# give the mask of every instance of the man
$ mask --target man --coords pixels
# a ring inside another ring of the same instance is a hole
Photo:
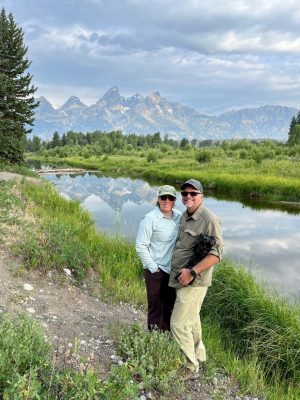
[[[176,288],[176,299],[171,319],[171,330],[174,337],[187,357],[187,372],[182,378],[183,381],[191,379],[195,379],[199,377],[199,362],[206,361],[206,353],[202,338],[200,315],[201,306],[212,280],[213,266],[219,262],[223,254],[223,241],[220,222],[216,215],[205,207],[203,201],[203,189],[201,184],[198,180],[190,179],[181,186],[182,202],[187,207],[181,218],[178,236],[173,253],[171,267],[169,286]],[[214,237],[216,242],[206,256],[199,262],[190,269],[184,268],[192,255],[195,242],[200,234],[204,234]],[[176,280],[176,276],[180,273],[179,277]],[[188,284],[195,278],[191,285]]]

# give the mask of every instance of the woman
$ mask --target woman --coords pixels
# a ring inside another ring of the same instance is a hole
[[[136,240],[136,251],[143,264],[147,291],[148,315],[147,321],[149,330],[156,329],[164,331],[170,331],[170,320],[176,294],[174,289],[168,286],[171,263],[171,259],[172,251],[176,241],[181,214],[180,210],[174,209],[176,198],[176,191],[173,186],[165,185],[159,189],[156,209],[145,215],[140,224]]]

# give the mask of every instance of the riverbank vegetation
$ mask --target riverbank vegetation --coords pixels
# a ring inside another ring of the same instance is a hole
[[[207,373],[218,370],[222,370],[239,380],[243,393],[253,393],[274,400],[284,399],[293,400],[300,397],[300,348],[299,307],[290,305],[278,297],[268,295],[249,273],[225,259],[216,269],[213,286],[209,291],[203,307],[203,329],[209,355],[207,366]],[[82,210],[77,202],[67,201],[61,198],[50,184],[35,185],[20,182],[16,191],[11,183],[1,184],[1,209],[7,210],[3,229],[9,229],[9,225],[19,226],[19,236],[15,234],[15,240],[12,250],[22,258],[24,266],[29,269],[38,268],[62,271],[63,268],[69,268],[79,281],[92,269],[97,273],[102,285],[107,291],[106,295],[139,307],[145,307],[145,290],[142,275],[142,268],[135,254],[133,246],[117,238],[111,238],[97,233],[89,214]],[[147,384],[149,388],[159,387],[161,399],[165,394],[165,387],[175,378],[182,361],[179,357],[172,358],[176,352],[171,347],[167,349],[163,359],[157,360],[159,353],[146,355],[156,361],[145,370],[143,350],[135,354],[133,346],[135,342],[151,340],[145,332],[141,333],[139,327],[123,333],[119,348],[120,355],[134,357],[118,371],[118,380],[112,381],[117,373],[112,371],[111,379],[105,384],[101,383],[95,371],[87,370],[83,373],[65,369],[57,371],[55,384],[49,393],[57,393],[64,388],[64,399],[94,398],[96,397],[80,397],[84,392],[99,393],[99,398],[135,399],[139,384],[134,377],[143,375],[153,377]],[[19,362],[14,370],[18,379],[18,389],[28,387],[28,382],[34,382],[31,387],[39,393],[45,390],[49,370],[41,368],[38,359],[36,364],[27,364],[19,368]],[[22,209],[25,214],[30,215],[30,226],[23,220],[18,219],[16,209]],[[41,345],[41,358],[47,360],[48,349]],[[2,392],[12,390],[12,383],[0,386]],[[31,331],[31,338],[38,334],[38,328],[34,326]],[[162,337],[162,347],[170,343],[169,338]],[[119,390],[118,397],[109,397],[112,390]],[[27,346],[29,353],[33,347]],[[76,390],[79,394],[76,398]]]
[[[0,320],[0,399],[31,400],[47,399],[52,400],[62,399],[67,400],[136,400],[140,392],[140,382],[142,378],[145,389],[154,389],[165,398],[164,393],[172,394],[172,390],[178,366],[182,363],[182,357],[179,349],[167,335],[156,332],[151,335],[143,330],[140,326],[134,325],[130,328],[124,328],[118,331],[118,352],[126,357],[128,363],[112,369],[107,380],[102,381],[96,372],[81,360],[81,369],[71,368],[68,364],[72,359],[72,355],[65,361],[65,365],[58,365],[54,363],[51,347],[45,340],[43,331],[36,321],[26,316],[14,317],[5,314]],[[174,390],[177,394],[184,388],[179,382]],[[160,361],[155,368],[151,361]],[[133,374],[139,375],[140,380],[134,379]],[[133,345],[139,343],[140,349]],[[152,346],[154,339],[156,347]]]
[[[64,163],[73,166],[97,170],[124,173],[148,179],[154,179],[175,184],[187,180],[192,176],[198,179],[203,183],[205,191],[211,191],[215,194],[266,199],[300,202],[300,144],[289,145],[270,140],[257,141],[241,140],[221,141],[223,142],[204,141],[199,143],[195,140],[182,139],[180,143],[166,137],[162,139],[159,133],[152,135],[144,136],[130,135],[126,136],[118,131],[108,133],[78,134],[70,132],[61,138],[56,133],[51,141],[34,145],[33,140],[27,143],[27,149],[31,151],[27,154],[27,158],[39,160],[45,164],[54,163]]]

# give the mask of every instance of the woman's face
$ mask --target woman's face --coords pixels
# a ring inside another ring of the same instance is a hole
[[[171,212],[175,204],[176,198],[170,195],[163,195],[159,197],[158,196],[158,200],[160,211],[167,214]]]

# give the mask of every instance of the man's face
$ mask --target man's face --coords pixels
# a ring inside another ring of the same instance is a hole
[[[182,200],[183,204],[187,207],[188,212],[193,213],[195,212],[202,203],[203,199],[203,194],[199,193],[199,191],[192,186],[185,186],[181,193],[185,193],[182,196]],[[187,196],[184,195],[187,194]],[[193,195],[190,194],[192,193]]]

